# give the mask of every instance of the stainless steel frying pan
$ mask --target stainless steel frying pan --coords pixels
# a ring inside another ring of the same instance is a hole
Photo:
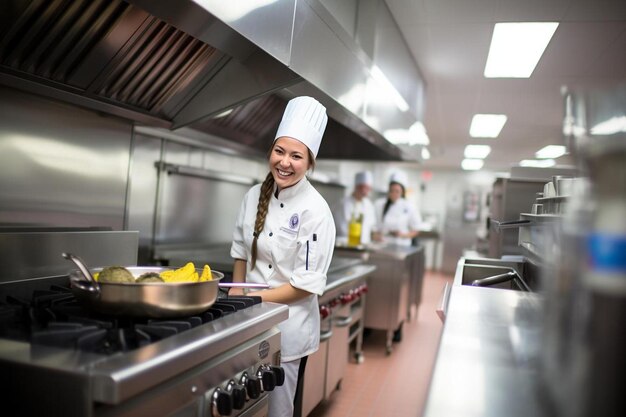
[[[79,301],[96,312],[121,316],[160,318],[190,316],[207,310],[216,300],[219,288],[240,287],[259,289],[270,288],[265,284],[243,283],[219,283],[225,274],[218,271],[212,271],[213,279],[209,281],[199,282],[177,282],[173,283],[151,282],[122,283],[98,282],[93,278],[93,273],[100,272],[103,268],[88,269],[82,261],[75,255],[64,253],[64,257],[74,262],[80,268],[70,272],[69,276],[72,290]],[[175,268],[159,267],[125,267],[136,278],[145,273],[150,272],[158,273]],[[200,275],[203,271],[198,269]]]

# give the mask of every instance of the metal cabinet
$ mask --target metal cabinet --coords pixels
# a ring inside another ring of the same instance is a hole
[[[368,249],[358,251],[344,248],[336,249],[336,254],[361,258],[375,266],[376,270],[369,275],[367,281],[369,297],[364,312],[364,326],[371,329],[386,331],[387,336],[386,345],[387,354],[391,353],[394,334],[406,320],[410,320],[412,307],[417,308],[421,299],[421,292],[424,272],[423,265],[423,246],[415,247],[408,247],[392,245],[372,245]]]
[[[305,375],[303,385],[302,416],[306,416],[324,399],[325,391],[325,379],[329,340],[333,335],[331,319],[332,318],[328,317],[321,322],[320,344],[319,349],[314,353],[308,357]]]

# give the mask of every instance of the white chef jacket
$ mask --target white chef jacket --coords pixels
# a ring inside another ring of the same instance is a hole
[[[390,232],[397,231],[404,233],[414,230],[418,230],[421,222],[421,218],[419,214],[409,202],[402,197],[390,205],[386,214],[383,219],[383,210],[388,198],[381,198],[376,201],[375,206],[377,218],[377,230],[382,233],[383,237],[386,242],[404,246],[411,246],[411,238],[394,237],[389,235]]]
[[[333,211],[333,215],[338,237],[348,237],[348,225],[353,215],[358,217],[361,213],[363,216],[361,235],[361,243],[366,244],[371,242],[371,233],[375,226],[376,222],[376,216],[373,203],[367,197],[358,202],[351,194],[342,199]]]
[[[305,177],[294,186],[284,189],[275,197],[275,188],[269,203],[264,227],[257,241],[257,257],[255,269],[251,270],[251,251],[257,208],[261,185],[255,185],[248,191],[243,200],[233,234],[233,241],[230,254],[235,259],[247,260],[246,282],[267,283],[272,288],[288,283],[297,288],[308,291],[310,295],[289,305],[289,318],[278,325],[281,332],[281,361],[290,361],[309,355],[319,348],[320,319],[317,295],[322,295],[325,289],[327,273],[332,257],[335,239],[335,228],[330,208],[324,199]]]

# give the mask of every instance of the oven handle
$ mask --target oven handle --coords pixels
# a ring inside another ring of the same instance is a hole
[[[450,283],[446,282],[445,286],[444,286],[440,300],[436,309],[436,313],[439,317],[442,322],[445,322],[446,317],[451,289]]]
[[[348,316],[339,320],[335,320],[334,323],[337,327],[345,327],[351,324],[353,320],[353,318],[352,316]]]
[[[329,331],[322,332],[320,335],[320,343],[328,340],[332,337],[333,333],[332,330],[327,330]]]

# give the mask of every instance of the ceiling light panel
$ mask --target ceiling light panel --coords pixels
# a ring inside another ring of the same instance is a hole
[[[552,167],[556,165],[555,161],[552,159],[542,159],[540,160],[524,160],[520,161],[519,165],[523,167],[534,167],[545,168]]]
[[[483,137],[494,138],[498,136],[507,120],[507,116],[500,114],[477,114],[473,116],[469,132],[471,137]]]
[[[463,170],[478,170],[482,168],[485,162],[481,159],[464,159],[461,165]]]
[[[560,157],[566,153],[566,147],[559,145],[548,145],[541,149],[535,153],[535,157],[539,159],[554,159]]]
[[[464,152],[464,157],[472,159],[483,159],[487,157],[491,151],[491,147],[487,145],[466,145]]]
[[[494,29],[484,73],[486,78],[530,78],[538,62],[550,41],[558,26],[559,22],[512,22],[510,23],[496,23]]]

